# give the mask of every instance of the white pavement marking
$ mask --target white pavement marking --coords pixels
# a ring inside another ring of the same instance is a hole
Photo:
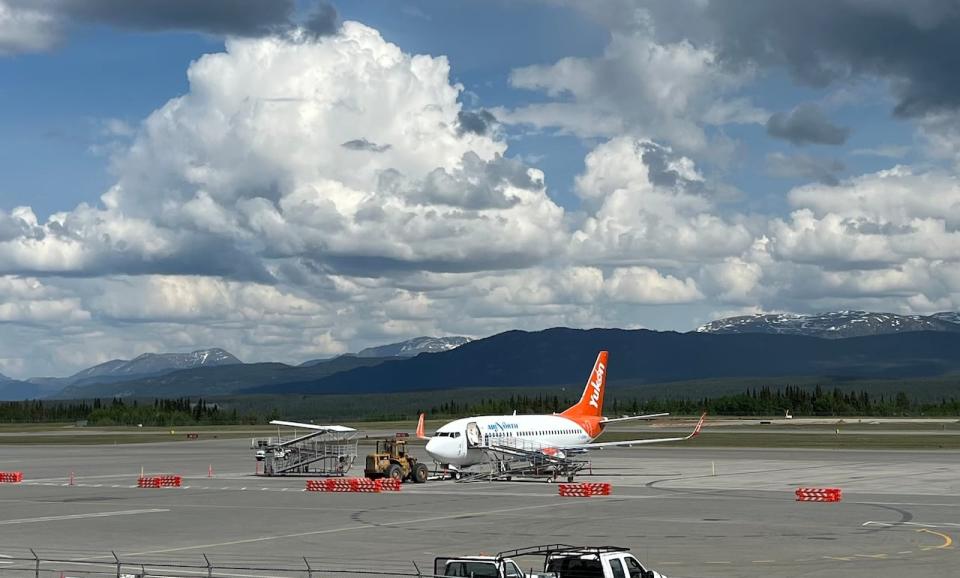
[[[891,527],[904,526],[923,528],[960,528],[960,524],[956,523],[941,522],[933,523],[899,522],[887,522],[867,521],[861,525],[862,527],[871,526]]]
[[[52,521],[107,517],[114,516],[133,515],[169,512],[169,509],[143,509],[139,510],[134,510],[116,511],[93,513],[43,517],[7,520],[0,520],[0,525],[8,525],[32,523]]]
[[[848,502],[859,505],[901,506],[920,506],[943,507],[947,507],[960,508],[960,501],[951,503],[912,502],[887,502],[866,501],[862,502]],[[937,495],[937,497],[952,497],[952,495]]]
[[[587,502],[579,501],[564,502],[522,507],[515,507],[492,510],[469,512],[391,522],[380,522],[375,525],[367,524],[350,526],[290,534],[259,537],[232,541],[137,552],[124,553],[123,556],[137,556],[159,554],[202,549],[208,549],[220,547],[269,541],[362,530],[369,530],[377,527],[410,525],[451,519],[464,518],[511,513],[519,511],[548,508],[554,508],[574,504],[587,504]]]

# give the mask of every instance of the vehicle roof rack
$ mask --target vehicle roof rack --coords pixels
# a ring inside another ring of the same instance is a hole
[[[629,548],[614,546],[577,546],[566,544],[552,544],[548,545],[535,546],[500,552],[496,555],[499,558],[511,558],[532,555],[539,555],[548,556],[552,554],[563,553],[571,553],[592,554],[597,555],[610,552],[620,552],[629,551]]]

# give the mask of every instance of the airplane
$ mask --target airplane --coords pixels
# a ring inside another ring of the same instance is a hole
[[[425,436],[424,425],[425,414],[420,415],[416,433],[418,438],[427,440],[425,451],[441,466],[456,471],[482,462],[485,448],[524,448],[526,452],[532,448],[545,455],[563,459],[566,455],[580,453],[593,449],[651,444],[689,440],[700,432],[706,417],[704,412],[692,433],[687,436],[594,443],[609,424],[635,420],[649,419],[670,415],[665,413],[609,418],[602,415],[607,372],[608,351],[600,351],[580,400],[573,406],[559,414],[537,415],[478,416],[458,419],[441,426],[432,437]]]

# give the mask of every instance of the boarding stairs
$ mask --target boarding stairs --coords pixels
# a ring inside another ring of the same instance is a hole
[[[266,451],[263,473],[268,476],[301,474],[306,475],[318,475],[341,476],[346,474],[355,464],[358,452],[358,432],[312,431],[306,434],[293,437],[287,439],[280,437],[263,440],[253,440],[253,445]]]
[[[474,447],[483,450],[484,459],[473,471],[463,473],[458,482],[487,481],[509,481],[515,479],[535,479],[553,481],[564,478],[571,482],[575,475],[587,466],[587,461],[572,458],[568,455],[547,444],[519,437],[506,437],[502,438],[485,438]]]

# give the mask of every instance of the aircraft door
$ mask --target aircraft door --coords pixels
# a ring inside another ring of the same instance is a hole
[[[480,429],[476,422],[469,422],[466,427],[466,435],[468,447],[476,447],[481,445],[482,439]]]

